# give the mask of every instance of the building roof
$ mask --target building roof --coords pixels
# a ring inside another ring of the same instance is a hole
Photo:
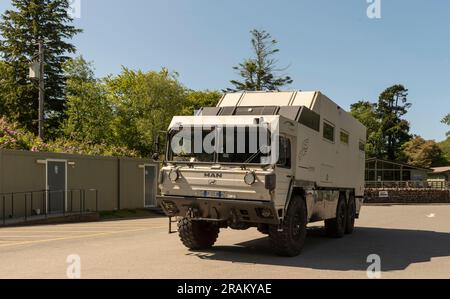
[[[431,172],[434,170],[429,168],[424,168],[418,167],[403,163],[395,162],[387,160],[375,158],[370,158],[366,160],[366,162],[381,161],[379,162],[389,163],[395,165],[406,167],[413,169],[420,170],[424,171]]]
[[[436,173],[441,173],[450,172],[450,166],[445,166],[447,167],[443,167],[431,168],[433,169],[433,173],[438,174]]]

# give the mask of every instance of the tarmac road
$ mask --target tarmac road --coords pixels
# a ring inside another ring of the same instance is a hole
[[[314,226],[309,230],[306,246],[302,255],[295,258],[284,258],[273,255],[267,238],[253,229],[246,231],[222,230],[218,243],[212,251],[190,252],[182,246],[176,234],[169,235],[167,231],[168,222],[167,218],[158,218],[90,223],[12,228],[0,228],[0,278],[67,278],[67,270],[74,260],[67,260],[68,256],[75,255],[80,257],[81,278],[217,278],[226,279],[267,278],[367,278],[367,257],[373,253],[381,257],[382,278],[450,278],[450,205],[430,205],[426,206],[367,206],[363,208],[361,219],[356,223],[358,227],[354,234],[341,239],[330,239],[324,236],[322,228]]]

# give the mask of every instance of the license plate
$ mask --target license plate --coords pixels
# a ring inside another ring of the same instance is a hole
[[[220,191],[218,192],[207,191],[203,191],[203,197],[220,198],[225,198],[225,193]]]

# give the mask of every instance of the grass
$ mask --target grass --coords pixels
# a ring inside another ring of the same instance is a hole
[[[101,220],[119,219],[140,218],[146,218],[158,216],[157,215],[156,213],[149,210],[141,209],[137,209],[133,210],[129,209],[124,209],[126,210],[111,211],[103,212],[99,212]]]

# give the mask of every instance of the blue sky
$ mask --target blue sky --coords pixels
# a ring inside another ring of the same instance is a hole
[[[256,0],[81,0],[81,18],[74,23],[85,31],[74,40],[80,54],[94,62],[98,77],[120,72],[122,65],[133,69],[156,70],[165,67],[179,72],[181,81],[188,87],[194,89],[222,89],[229,86],[229,80],[237,77],[231,67],[250,55],[249,32],[252,28],[266,29],[278,40],[281,51],[278,56],[281,66],[291,65],[287,72],[295,80],[290,89],[311,90],[320,90],[347,109],[350,104],[362,99],[376,101],[381,90],[398,82],[410,89],[410,101],[414,104],[407,117],[412,123],[412,132],[428,139],[444,140],[447,128],[439,122],[450,110],[450,1],[434,0],[427,1],[413,0],[382,0],[381,19],[369,19],[366,13],[368,0],[280,0],[276,1]],[[0,0],[0,12],[10,7],[10,0]]]

